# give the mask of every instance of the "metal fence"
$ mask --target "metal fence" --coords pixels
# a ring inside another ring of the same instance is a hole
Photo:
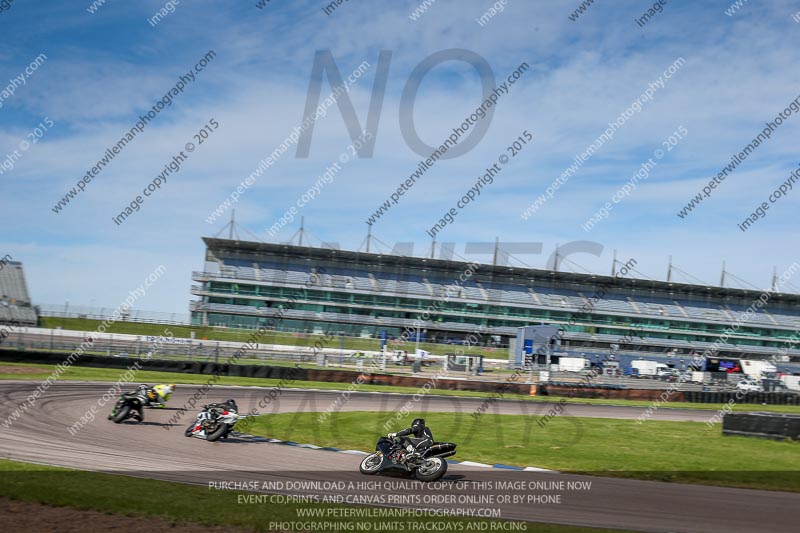
[[[66,303],[61,305],[51,304],[41,304],[37,306],[40,316],[60,318],[75,318],[99,320],[104,320],[112,317],[117,308],[99,307],[80,305],[72,305]],[[176,325],[190,325],[191,317],[189,313],[173,313],[130,309],[123,313],[123,321]]]

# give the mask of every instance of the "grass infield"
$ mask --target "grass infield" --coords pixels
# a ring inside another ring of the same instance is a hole
[[[458,443],[455,460],[521,466],[533,466],[571,473],[758,489],[800,492],[800,443],[743,437],[722,436],[720,423],[712,427],[700,422],[675,422],[649,421],[638,425],[635,420],[587,418],[556,416],[540,427],[535,417],[485,414],[477,419],[468,414],[446,413],[410,413],[399,420],[394,412],[340,412],[321,422],[317,413],[301,413],[258,416],[246,429],[249,433],[289,441],[365,451],[372,451],[379,436],[408,427],[414,417],[424,417],[437,440]]]

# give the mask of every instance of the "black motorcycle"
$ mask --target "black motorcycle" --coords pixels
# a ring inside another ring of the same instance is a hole
[[[403,437],[397,437],[393,440],[386,437],[380,437],[376,446],[376,452],[365,457],[362,461],[359,468],[362,474],[371,475],[387,470],[392,470],[412,475],[421,481],[430,482],[435,481],[443,477],[447,470],[447,462],[445,458],[455,454],[456,443],[435,443],[428,448],[419,452],[414,450],[414,440]]]
[[[139,421],[144,420],[140,414],[141,409],[146,403],[139,393],[135,392],[133,393],[123,393],[119,398],[108,418],[115,423],[120,423],[129,418],[133,418]]]

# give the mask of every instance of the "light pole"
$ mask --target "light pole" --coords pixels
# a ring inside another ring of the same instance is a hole
[[[340,346],[340,350],[339,365],[343,367],[344,355],[343,356],[344,349],[344,332],[340,330],[339,332]]]
[[[412,374],[416,373],[419,368],[421,371],[421,359],[419,346],[420,342],[420,332],[421,324],[418,323],[417,330],[416,340],[415,345],[415,352],[414,361],[412,364]]]

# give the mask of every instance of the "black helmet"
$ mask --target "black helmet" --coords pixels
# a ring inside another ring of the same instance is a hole
[[[229,399],[224,402],[232,406],[234,410],[238,410],[237,404],[236,404],[235,400],[231,399]]]
[[[425,423],[424,419],[420,418],[418,418],[413,420],[412,425],[412,430],[417,431],[421,430],[425,428]]]

